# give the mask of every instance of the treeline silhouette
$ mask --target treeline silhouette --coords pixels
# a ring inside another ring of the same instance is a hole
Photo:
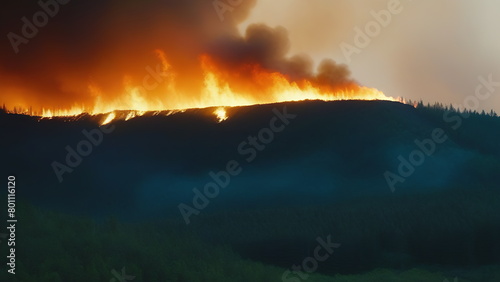
[[[4,272],[0,273],[1,281],[38,281],[43,282],[76,281],[110,281],[115,277],[111,271],[115,270],[120,274],[123,267],[127,275],[135,276],[134,281],[281,281],[282,274],[294,264],[300,265],[305,258],[313,255],[317,237],[332,236],[332,241],[342,244],[328,260],[320,263],[317,273],[311,274],[307,281],[361,282],[378,281],[442,281],[446,278],[460,275],[460,281],[495,281],[500,275],[500,266],[496,265],[499,251],[498,237],[500,233],[498,216],[499,196],[491,191],[480,196],[458,193],[443,193],[435,197],[402,198],[383,201],[364,200],[333,207],[310,207],[294,210],[266,210],[234,214],[224,213],[200,219],[194,226],[188,227],[178,220],[163,220],[141,223],[124,222],[111,218],[100,221],[88,218],[52,212],[26,205],[19,205],[19,216],[25,223],[18,227],[16,277]],[[464,205],[463,198],[471,196],[473,200]],[[2,243],[0,250],[5,253],[8,247]]]

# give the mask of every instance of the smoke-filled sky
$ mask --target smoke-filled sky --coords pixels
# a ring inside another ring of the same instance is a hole
[[[495,81],[500,81],[500,2],[493,0],[422,0],[416,1],[400,0],[402,12],[393,16],[389,25],[383,28],[361,52],[352,56],[349,65],[354,78],[366,85],[380,89],[390,96],[400,96],[432,102],[437,101],[444,103],[462,104],[466,97],[475,93],[479,75],[486,77],[491,73]],[[367,23],[373,20],[372,11],[377,12],[388,7],[390,0],[338,0],[334,1],[322,0],[289,0],[285,6],[282,1],[260,0],[248,19],[240,27],[240,31],[253,22],[265,22],[271,26],[280,25],[288,29],[291,43],[291,52],[296,53],[307,52],[317,61],[323,57],[330,57],[341,63],[348,63],[339,45],[343,42],[354,44],[355,27],[364,28]],[[500,113],[500,88],[488,100],[481,100],[481,109],[493,109]]]
[[[6,1],[0,11],[2,39],[0,43],[0,102],[25,106],[66,107],[94,99],[98,92],[104,100],[122,92],[126,84],[140,85],[151,70],[158,70],[159,53],[154,50],[161,50],[174,70],[177,88],[183,96],[198,92],[203,83],[200,56],[207,53],[220,69],[241,71],[233,79],[252,74],[250,70],[242,70],[241,66],[251,63],[266,69],[286,74],[292,80],[307,79],[316,83],[336,86],[351,83],[351,78],[366,86],[378,88],[389,96],[457,104],[462,104],[465,97],[473,94],[479,82],[478,77],[492,75],[494,80],[500,81],[500,38],[497,31],[500,24],[500,3],[493,0],[468,1],[464,0],[439,0],[401,1],[400,13],[392,15],[390,23],[371,39],[370,43],[349,59],[345,57],[340,46],[343,42],[354,45],[355,27],[363,29],[373,18],[371,11],[378,12],[396,0],[339,0],[335,1],[323,0],[222,0],[218,1],[196,0],[111,0],[107,1],[57,0],[28,1]],[[500,89],[489,99],[481,102],[481,109],[500,111]],[[159,88],[149,94],[156,100],[165,89]],[[23,16],[31,23],[38,21],[38,27],[29,28]],[[181,100],[187,97],[168,97],[172,100]],[[47,3],[44,8],[38,3]]]

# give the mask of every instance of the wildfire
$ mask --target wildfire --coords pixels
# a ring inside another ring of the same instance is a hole
[[[214,112],[217,118],[219,123],[223,121],[228,119],[226,111],[223,107],[218,107]]]
[[[116,116],[114,112],[110,112],[112,113],[109,113],[102,123],[101,124],[101,125],[105,125],[111,122],[115,119]]]
[[[123,93],[110,100],[105,98],[109,96],[100,89],[98,85],[90,84],[88,88],[88,94],[93,97],[93,101],[61,109],[54,109],[42,108],[38,111],[25,110],[29,107],[7,108],[7,111],[39,116],[46,118],[62,116],[75,116],[85,113],[93,115],[106,114],[101,124],[107,124],[117,119],[128,120],[152,111],[161,112],[168,111],[170,115],[176,111],[192,108],[199,108],[216,107],[214,114],[219,122],[229,119],[225,107],[244,106],[258,104],[264,104],[289,101],[318,100],[332,101],[337,100],[385,100],[398,101],[376,89],[360,86],[351,82],[333,86],[306,79],[293,80],[284,74],[266,69],[256,64],[248,64],[229,70],[216,64],[210,56],[204,55],[200,56],[201,80],[201,88],[197,94],[183,92],[176,85],[176,74],[166,55],[160,50],[155,50],[160,64],[161,72],[153,90],[150,84],[134,84],[134,80],[124,75]],[[126,114],[118,114],[117,111],[126,111]]]

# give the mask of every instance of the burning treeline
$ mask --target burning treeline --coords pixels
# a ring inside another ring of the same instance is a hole
[[[109,1],[103,4],[97,1],[70,3],[58,7],[58,13],[51,18],[48,26],[39,27],[39,33],[27,43],[19,46],[19,53],[15,54],[7,43],[1,46],[0,91],[7,110],[35,115],[50,116],[76,115],[85,112],[92,114],[112,112],[116,110],[155,111],[218,106],[235,106],[312,99],[332,100],[353,99],[393,99],[376,90],[360,86],[351,79],[347,67],[328,59],[321,62],[315,70],[312,58],[304,54],[292,56],[288,55],[290,44],[287,31],[280,27],[272,28],[262,24],[250,25],[243,36],[235,28],[247,15],[255,1],[243,1],[234,9],[225,11],[224,20],[220,19],[220,11],[209,1],[164,1],[150,0],[146,1]],[[12,32],[7,26],[20,34],[27,29],[37,28],[33,22],[19,19],[26,15],[35,15],[38,8],[29,1],[7,4],[10,15],[4,15],[9,24],[0,27],[5,33]]]

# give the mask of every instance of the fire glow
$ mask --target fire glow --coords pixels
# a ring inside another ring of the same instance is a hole
[[[216,107],[214,113],[219,123],[228,119],[225,107],[243,106],[293,101],[314,100],[333,101],[338,100],[384,100],[397,101],[393,97],[388,97],[376,89],[360,86],[350,81],[344,82],[334,85],[311,79],[293,79],[288,76],[276,71],[266,69],[258,64],[251,63],[231,68],[220,66],[209,55],[201,55],[199,59],[201,74],[201,87],[196,94],[184,92],[178,88],[176,79],[178,75],[172,65],[168,62],[166,54],[160,50],[155,51],[160,63],[160,68],[159,78],[153,87],[143,79],[142,85],[124,74],[122,94],[113,96],[110,100],[108,93],[104,93],[98,85],[88,84],[88,95],[94,99],[77,102],[74,106],[67,108],[46,108],[43,104],[35,105],[16,103],[16,109],[7,106],[6,111],[48,118],[77,116],[86,113],[91,115],[106,114],[106,118],[100,124],[107,124],[117,119],[128,120],[152,111],[158,112],[200,108]],[[127,115],[117,115],[116,111],[127,111]],[[36,112],[30,109],[41,109]]]

